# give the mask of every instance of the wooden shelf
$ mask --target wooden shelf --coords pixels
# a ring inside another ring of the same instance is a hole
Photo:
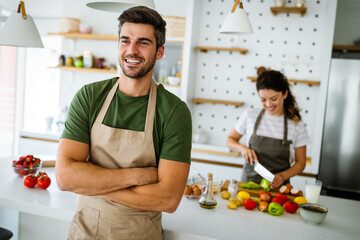
[[[300,83],[307,84],[311,87],[313,85],[320,85],[320,82],[318,81],[304,80],[288,79],[288,82],[296,83]],[[256,82],[257,77],[246,77],[249,79],[253,82]]]
[[[244,105],[244,103],[242,102],[227,101],[221,100],[206,99],[200,98],[193,98],[192,101],[193,102],[196,104],[201,104],[208,103],[217,104],[232,105],[236,107],[236,108]]]
[[[198,46],[196,46],[196,49],[200,50],[200,52],[202,52],[206,53],[208,51],[221,51],[240,52],[241,54],[245,54],[249,51],[247,49],[239,48],[228,48],[214,47]]]
[[[192,148],[192,150],[190,151],[194,152],[210,154],[217,155],[232,157],[238,157],[242,154],[239,152],[226,152],[210,150],[202,149]]]
[[[181,84],[175,85],[173,85],[165,83],[160,83],[165,87],[181,87]]]
[[[279,13],[297,13],[301,14],[301,18],[302,17],[306,14],[307,8],[305,7],[271,7],[270,9],[273,15],[275,16]]]
[[[62,36],[67,38],[78,39],[85,39],[100,40],[118,41],[118,36],[116,35],[105,35],[91,34],[73,33],[48,33],[48,35]]]
[[[100,69],[96,68],[79,68],[67,66],[57,66],[55,67],[49,67],[49,68],[62,70],[67,71],[73,71],[90,72],[106,73],[110,73],[117,74],[117,70]]]
[[[341,50],[345,51],[343,50],[350,51],[360,51],[360,46],[352,45],[333,45],[333,50]]]

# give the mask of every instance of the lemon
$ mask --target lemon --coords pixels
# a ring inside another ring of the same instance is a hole
[[[307,199],[304,197],[296,197],[294,200],[294,202],[298,204],[298,205],[302,204],[307,203]]]
[[[239,197],[238,199],[241,207],[242,205],[243,207],[245,199],[243,197]]]
[[[252,200],[256,201],[259,205],[261,201],[261,199],[257,197],[253,197]]]
[[[237,204],[233,202],[229,202],[227,205],[227,206],[229,209],[233,209],[233,210],[237,209]]]
[[[222,191],[221,193],[221,197],[224,199],[229,199],[231,195],[228,191]]]
[[[236,204],[238,206],[240,206],[240,201],[239,200],[235,198],[231,198],[229,201],[229,203],[232,202]]]
[[[237,195],[238,200],[240,197],[241,197],[245,199],[249,199],[250,198],[250,194],[248,192],[244,191],[239,191]]]

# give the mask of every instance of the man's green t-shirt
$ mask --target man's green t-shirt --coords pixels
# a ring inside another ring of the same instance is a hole
[[[156,109],[154,120],[153,137],[157,166],[160,158],[176,161],[190,163],[192,126],[191,115],[187,105],[176,96],[164,89],[163,85],[159,85],[157,89]],[[85,143],[91,145],[90,139],[91,129],[107,95],[116,82],[117,78],[110,79],[89,84],[84,86],[77,92],[72,101],[65,124],[65,129],[60,137]],[[117,90],[102,123],[110,127],[138,131],[144,131],[145,120],[146,116],[149,95],[137,97],[130,97]]]

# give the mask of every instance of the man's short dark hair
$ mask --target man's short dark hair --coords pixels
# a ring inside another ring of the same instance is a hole
[[[119,37],[120,39],[120,35],[121,29],[124,23],[128,22],[132,23],[136,23],[149,24],[154,26],[154,33],[156,40],[156,47],[157,49],[161,46],[165,44],[166,24],[166,23],[158,12],[154,10],[144,6],[136,6],[138,7],[133,7],[126,10],[120,15],[118,19],[119,20],[118,31]]]

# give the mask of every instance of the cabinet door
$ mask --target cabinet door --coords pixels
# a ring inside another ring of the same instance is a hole
[[[19,145],[19,154],[21,155],[34,154],[34,155],[39,154],[56,155],[57,153],[58,143],[44,140],[30,139],[24,138],[20,138]]]

